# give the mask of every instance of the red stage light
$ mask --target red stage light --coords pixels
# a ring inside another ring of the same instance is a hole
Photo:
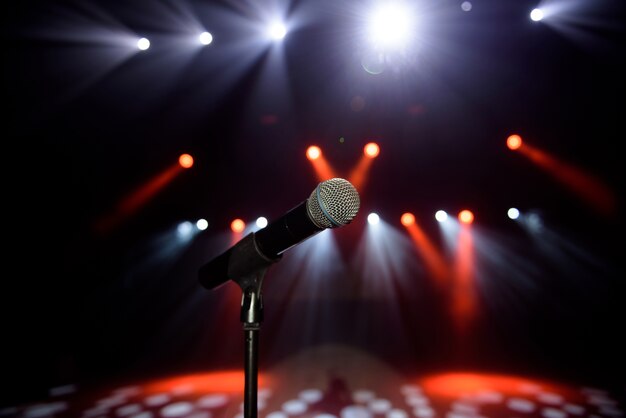
[[[242,233],[245,228],[245,223],[243,220],[239,219],[236,219],[231,222],[231,230],[236,233]]]
[[[415,217],[413,214],[406,212],[408,213],[404,213],[401,217],[401,221],[402,225],[407,226],[413,225],[415,222]]]
[[[370,158],[374,158],[378,156],[380,152],[380,148],[379,147],[376,143],[373,142],[369,142],[364,148],[364,154]]]
[[[507,139],[507,144],[508,148],[512,150],[516,150],[520,148],[522,144],[522,137],[516,134],[512,134],[514,135],[510,135]]]
[[[182,154],[179,158],[179,162],[180,166],[184,168],[191,168],[194,162],[193,157],[189,154]]]
[[[318,159],[321,155],[322,153],[320,148],[316,146],[310,146],[307,150],[306,154],[308,159],[312,161]]]
[[[468,210],[463,210],[459,213],[458,218],[461,223],[467,224],[471,224],[474,220],[474,216],[472,212]]]

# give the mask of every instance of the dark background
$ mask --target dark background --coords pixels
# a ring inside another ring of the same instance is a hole
[[[316,143],[339,174],[346,177],[371,139],[382,146],[361,196],[362,208],[352,225],[335,231],[343,260],[351,260],[366,225],[366,214],[374,210],[402,233],[399,216],[407,209],[426,221],[440,207],[452,213],[470,207],[477,216],[476,225],[519,253],[520,265],[535,269],[529,285],[511,279],[515,265],[491,271],[480,320],[460,357],[441,295],[413,263],[407,270],[415,279],[397,278],[394,300],[356,297],[361,281],[355,266],[338,269],[336,284],[315,297],[292,298],[294,272],[283,266],[290,254],[271,271],[265,291],[268,299],[261,357],[264,368],[307,346],[328,342],[348,343],[376,354],[402,370],[420,371],[441,367],[500,369],[610,385],[623,385],[623,219],[624,59],[622,2],[604,0],[571,5],[559,27],[527,18],[535,2],[476,0],[470,13],[462,11],[459,1],[422,2],[421,47],[395,58],[381,74],[368,74],[361,66],[362,49],[354,34],[365,4],[294,1],[287,9],[300,22],[279,48],[250,43],[262,5],[244,2],[114,2],[28,1],[4,6],[3,91],[4,207],[8,209],[2,319],[2,364],[7,405],[37,399],[55,385],[201,369],[240,367],[241,355],[237,289],[229,286],[213,293],[198,287],[196,269],[228,246],[228,224],[235,217],[251,220],[262,214],[274,219],[306,198],[318,182],[304,154],[308,146]],[[536,165],[506,148],[505,139],[516,132],[533,146],[594,176],[615,193],[616,211],[603,215]],[[136,188],[172,164],[183,151],[192,154],[196,162],[131,217],[106,234],[96,233],[93,225]],[[510,206],[540,213],[545,225],[562,240],[561,252],[549,253],[503,215]],[[179,222],[205,217],[211,225],[184,251],[161,262],[155,255],[169,243],[155,238]],[[152,47],[109,68],[120,52],[114,35],[121,26],[151,39]],[[185,24],[191,14],[215,35],[213,44],[192,54],[176,40],[194,31]],[[435,220],[423,222],[428,235],[438,237]],[[355,95],[366,100],[362,111],[350,108]]]

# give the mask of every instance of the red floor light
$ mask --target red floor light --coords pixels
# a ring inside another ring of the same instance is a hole
[[[560,381],[506,373],[488,373],[469,370],[443,370],[427,375],[403,375],[395,368],[360,349],[324,345],[286,359],[280,366],[258,375],[258,408],[260,417],[314,417],[381,416],[400,418],[414,417],[421,418],[447,417],[456,418],[499,418],[514,417],[535,418],[601,417],[616,418],[624,415],[620,389],[594,385],[579,386]],[[245,372],[240,370],[215,370],[143,380],[100,384],[96,387],[74,388],[60,399],[58,395],[0,410],[1,416],[73,418],[78,417],[242,417],[242,394],[244,390]]]

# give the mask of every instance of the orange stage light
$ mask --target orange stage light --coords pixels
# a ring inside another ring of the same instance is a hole
[[[473,237],[470,229],[466,226],[460,229],[455,257],[451,295],[452,298],[451,303],[452,316],[458,331],[457,337],[465,338],[477,314],[478,302],[474,278],[475,265],[474,258],[474,246]],[[467,341],[462,341],[463,344]]]
[[[364,154],[370,158],[374,158],[378,156],[380,152],[380,148],[379,147],[376,143],[373,142],[367,143],[364,148]]]
[[[544,151],[527,144],[524,144],[520,149],[520,153],[528,158],[541,168],[545,170],[557,180],[580,198],[586,203],[605,216],[615,216],[617,207],[617,198],[613,189],[607,186],[603,181],[592,174],[580,168],[566,162],[560,160]]]
[[[406,212],[408,213],[404,213],[401,217],[401,221],[402,225],[407,226],[411,225],[415,223],[415,217],[413,214]]]
[[[355,167],[351,172],[348,178],[351,183],[358,189],[362,189],[366,182],[370,168],[374,158],[379,155],[380,149],[378,145],[373,142],[369,142],[364,148],[364,153],[363,155]]]
[[[194,162],[193,157],[189,154],[182,154],[179,158],[179,162],[180,166],[184,168],[188,168],[192,167]]]
[[[317,146],[309,146],[307,150],[306,155],[308,159],[312,161],[316,160],[321,157],[322,153],[321,149]]]
[[[172,182],[174,178],[182,172],[180,165],[174,163],[169,167],[157,174],[135,189],[121,200],[113,212],[106,215],[96,221],[93,227],[100,233],[108,233],[112,229],[125,220],[136,213],[170,183]]]
[[[461,223],[467,224],[471,224],[474,220],[474,216],[472,212],[468,210],[463,210],[459,213],[458,218]]]
[[[424,260],[425,265],[436,280],[438,285],[444,285],[449,277],[449,271],[443,256],[437,249],[433,242],[429,239],[427,235],[417,223],[414,215],[410,213],[404,213],[401,218],[401,222],[406,228],[412,241]]]
[[[516,150],[520,148],[522,145],[522,139],[519,135],[515,134],[511,135],[507,138],[507,144],[508,148],[512,150]]]
[[[231,230],[236,233],[242,233],[245,228],[245,222],[239,218],[234,220],[231,223]]]
[[[321,149],[317,146],[311,146],[307,148],[306,156],[311,162],[315,171],[318,181],[324,181],[332,178],[337,177],[333,169],[323,156]]]

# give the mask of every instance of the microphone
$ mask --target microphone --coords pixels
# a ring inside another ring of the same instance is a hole
[[[354,186],[343,178],[333,178],[322,182],[314,189],[309,198],[260,230],[249,234],[223,253],[201,267],[198,272],[199,284],[208,289],[213,289],[222,285],[230,279],[236,282],[243,288],[251,276],[281,259],[284,252],[303,241],[328,228],[336,228],[349,224],[357,214],[360,204],[360,197]]]

